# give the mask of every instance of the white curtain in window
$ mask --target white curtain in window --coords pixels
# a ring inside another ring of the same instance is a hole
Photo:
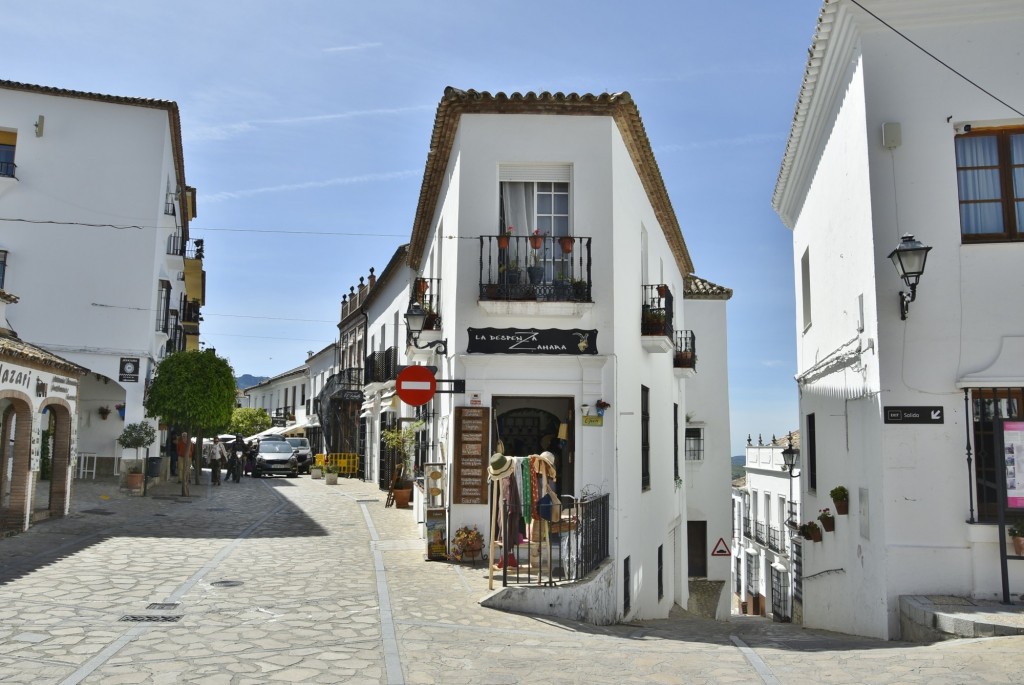
[[[1003,223],[997,138],[993,136],[963,137],[956,139],[955,144],[958,172],[959,198],[961,202],[972,201],[960,206],[962,231],[966,234],[1001,233],[1005,230]]]
[[[502,181],[502,193],[504,216],[507,224],[504,228],[510,226],[514,227],[513,236],[528,236],[535,230],[534,189],[534,182],[520,182]]]

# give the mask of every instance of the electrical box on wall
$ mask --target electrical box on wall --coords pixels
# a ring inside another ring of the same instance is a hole
[[[901,129],[901,124],[894,122],[883,123],[882,128],[882,141],[883,147],[890,149],[894,149],[900,146],[902,142]]]

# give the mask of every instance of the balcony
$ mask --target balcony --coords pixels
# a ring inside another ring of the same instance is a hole
[[[0,177],[12,178],[16,179],[16,164],[12,161],[0,161]]]
[[[531,236],[480,236],[479,299],[480,303],[523,301],[569,303],[592,303],[591,252],[591,237],[535,235]]]
[[[183,237],[180,233],[176,233],[168,236],[166,254],[170,256],[185,256],[185,242]]]
[[[673,324],[673,296],[668,286],[664,284],[648,284],[643,286],[643,295],[640,326],[642,347],[647,351],[654,353],[666,353],[675,350]]]
[[[381,383],[397,379],[398,368],[397,359],[397,349],[393,347],[381,352],[373,352],[367,355],[363,371],[365,376],[364,379],[366,384]]]
[[[413,291],[412,298],[420,304],[426,315],[424,319],[421,335],[421,340],[428,340],[433,339],[428,335],[432,331],[440,331],[442,323],[440,311],[440,288],[441,278],[416,278],[413,284]]]
[[[693,377],[695,374],[697,357],[695,347],[695,336],[692,330],[675,331],[674,346],[673,367],[676,377]]]

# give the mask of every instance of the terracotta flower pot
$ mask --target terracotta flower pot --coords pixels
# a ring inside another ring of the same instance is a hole
[[[394,491],[395,508],[408,508],[412,498],[412,488],[402,488],[400,489],[395,489]]]
[[[835,508],[837,514],[842,515],[848,515],[848,510],[849,504],[848,500],[833,500]]]
[[[143,477],[144,477],[142,473],[128,473],[126,476],[126,484],[129,490],[142,490]]]
[[[1012,537],[1012,541],[1015,553],[1015,555],[1020,556],[1024,556],[1024,537],[1014,536],[1016,537]]]
[[[834,532],[835,528],[835,517],[828,517],[820,519],[821,527],[827,532]]]
[[[509,236],[505,235],[497,236],[497,244],[499,248],[503,250],[508,249],[509,245]]]
[[[568,236],[564,236],[559,238],[559,242],[561,249],[563,253],[571,253],[573,248],[573,238]]]
[[[537,235],[531,235],[529,239],[531,247],[535,250],[537,250],[541,248],[543,244],[543,236]]]

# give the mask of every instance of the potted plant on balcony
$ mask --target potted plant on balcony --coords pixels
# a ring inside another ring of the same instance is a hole
[[[509,259],[503,266],[499,267],[499,272],[501,275],[501,282],[510,285],[518,285],[520,280],[521,270],[517,259]]]
[[[534,250],[531,255],[531,265],[526,268],[528,278],[530,283],[534,285],[540,284],[543,280],[543,268],[540,264],[539,256],[537,250]],[[531,236],[531,241],[535,237],[540,237],[538,236]]]
[[[646,307],[642,310],[641,331],[641,335],[665,335],[665,313],[663,309],[654,309]]]
[[[514,230],[514,226],[508,226],[504,231],[500,233],[497,239],[497,243],[500,250],[507,250],[509,246],[510,238]]]
[[[1016,556],[1024,556],[1024,519],[1018,519],[1006,530],[1011,538],[1014,550]]]
[[[535,229],[533,233],[529,238],[531,248],[535,251],[539,250],[543,244],[543,234],[540,233],[539,229]]]
[[[848,489],[844,486],[840,485],[833,488],[830,492],[830,496],[835,506],[837,514],[844,515],[848,514],[848,504],[849,496]]]
[[[685,350],[676,350],[674,357],[674,368],[694,368],[694,359],[692,351],[683,349]]]
[[[574,300],[580,302],[586,302],[590,301],[590,287],[586,280],[580,278],[571,280],[572,290]]]
[[[567,254],[572,252],[573,248],[574,240],[571,236],[560,236],[559,239],[559,244],[561,249],[563,253]]]

